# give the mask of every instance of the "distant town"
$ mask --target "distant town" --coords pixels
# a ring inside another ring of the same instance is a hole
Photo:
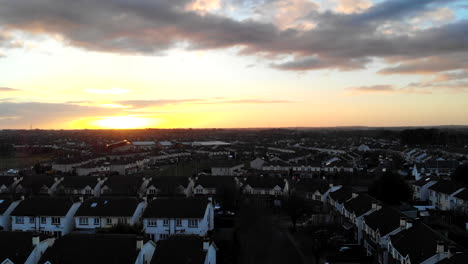
[[[35,264],[75,263],[198,264],[279,263],[304,264],[408,264],[423,263],[427,264],[468,263],[468,127],[452,127],[427,128],[373,128],[345,127],[341,128],[227,129],[32,130],[0,130],[0,264],[30,263]]]

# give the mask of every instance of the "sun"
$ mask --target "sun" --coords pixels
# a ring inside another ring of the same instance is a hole
[[[120,129],[129,129],[142,128],[149,127],[151,123],[151,122],[148,118],[135,116],[115,116],[111,117],[105,117],[96,121],[96,125],[99,127],[103,128]]]

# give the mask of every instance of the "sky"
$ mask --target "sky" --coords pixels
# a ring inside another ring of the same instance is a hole
[[[14,129],[187,128],[292,127],[468,125],[468,3],[464,0],[150,0],[33,0],[0,0],[0,129]]]

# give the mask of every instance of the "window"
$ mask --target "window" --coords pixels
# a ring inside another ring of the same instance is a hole
[[[119,218],[118,220],[118,224],[127,224],[128,223],[128,219],[126,218]]]
[[[199,194],[203,193],[203,189],[199,188],[200,189],[196,189],[196,193]]]
[[[33,216],[29,217],[29,223],[35,223],[35,217],[31,217]]]
[[[314,200],[321,200],[321,196],[319,195],[314,195]]]
[[[108,225],[112,225],[113,221],[112,222],[112,218],[107,218],[106,223]]]
[[[169,234],[160,234],[160,238],[161,240],[166,239],[169,237]]]
[[[90,195],[92,194],[92,190],[90,189],[86,189],[85,192],[85,194]]]
[[[148,219],[148,226],[151,226],[156,227],[157,225],[157,220],[155,219]]]
[[[47,221],[45,220],[47,220],[46,217],[41,217],[41,224],[46,224]]]
[[[79,219],[79,224],[82,225],[88,225],[88,218],[82,217],[80,218]]]
[[[165,226],[165,227],[169,226],[169,220],[168,219],[164,219],[163,222],[163,226]]]
[[[189,219],[188,222],[188,226],[191,227],[195,228],[198,227],[198,220]]]
[[[156,194],[157,190],[155,189],[149,189],[149,194],[154,194],[152,195]]]
[[[275,195],[280,195],[283,193],[279,190],[275,190]]]
[[[17,216],[15,219],[15,223],[18,224],[24,224],[24,217],[22,216]]]
[[[94,218],[94,225],[100,225],[100,218]]]
[[[60,238],[62,234],[61,231],[54,231],[53,233],[54,237],[59,238]]]
[[[55,225],[59,225],[60,223],[61,222],[59,217],[52,217],[52,224]]]
[[[180,219],[176,219],[176,226],[180,226],[178,227],[182,226],[182,220]]]

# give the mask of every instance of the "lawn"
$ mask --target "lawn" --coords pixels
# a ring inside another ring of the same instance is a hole
[[[4,157],[0,157],[0,171],[4,170],[13,169],[22,169],[29,168],[35,165],[36,163],[44,161],[51,159],[51,155],[27,155],[29,156],[24,156]]]

